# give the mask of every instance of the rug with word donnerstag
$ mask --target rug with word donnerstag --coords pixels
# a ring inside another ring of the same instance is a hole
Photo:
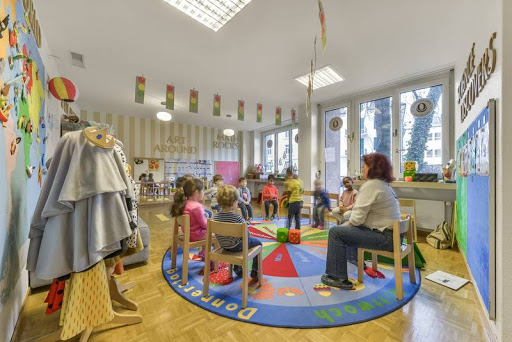
[[[323,285],[319,279],[325,270],[328,231],[316,229],[307,225],[305,219],[301,231],[301,244],[277,243],[276,234],[278,227],[286,227],[285,219],[277,219],[272,222],[253,221],[249,228],[252,236],[261,240],[263,245],[263,278],[261,288],[253,280],[249,284],[248,308],[242,309],[241,277],[229,276],[227,266],[221,263],[218,273],[211,272],[210,296],[202,297],[204,264],[197,256],[198,250],[191,250],[189,257],[189,282],[186,286],[181,285],[182,249],[178,251],[176,268],[171,270],[171,258],[170,249],[164,256],[162,262],[163,275],[173,290],[186,300],[206,310],[231,319],[268,326],[298,328],[316,328],[348,325],[375,319],[398,309],[410,301],[420,288],[421,276],[417,269],[417,284],[410,284],[407,267],[403,269],[404,300],[398,301],[395,296],[395,283],[393,265],[379,264],[379,270],[385,275],[384,279],[368,277],[365,273],[364,283],[357,283],[357,267],[349,263],[349,276],[356,285],[355,290],[348,291]]]

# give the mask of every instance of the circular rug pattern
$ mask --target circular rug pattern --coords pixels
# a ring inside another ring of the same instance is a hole
[[[284,219],[277,219],[272,222],[253,221],[249,227],[252,236],[260,239],[263,244],[263,275],[262,286],[258,288],[255,281],[249,282],[249,295],[247,308],[241,309],[241,279],[234,274],[232,279],[228,274],[227,265],[221,263],[218,273],[211,273],[210,295],[206,298],[202,296],[204,264],[197,256],[198,250],[191,251],[189,258],[189,282],[186,286],[181,285],[181,272],[182,252],[179,248],[176,268],[171,270],[171,257],[170,250],[163,256],[162,267],[163,275],[173,290],[185,299],[209,311],[232,319],[269,326],[297,328],[315,328],[347,325],[371,320],[387,314],[398,309],[410,301],[420,288],[421,276],[417,269],[417,284],[410,284],[408,269],[403,269],[404,300],[398,301],[395,296],[395,280],[392,266],[379,263],[379,270],[385,275],[384,279],[370,277],[365,274],[363,284],[356,283],[356,290],[346,291],[326,286],[319,281],[325,270],[328,231],[316,229],[306,225],[306,219],[301,230],[301,244],[280,243],[276,241],[277,228],[287,226]],[[357,278],[357,267],[349,263],[349,276],[354,283]]]

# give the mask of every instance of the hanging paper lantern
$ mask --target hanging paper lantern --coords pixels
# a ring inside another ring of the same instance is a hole
[[[73,102],[77,100],[79,95],[77,87],[68,79],[63,77],[57,77],[50,80],[48,84],[49,89],[51,93],[56,99],[68,102]]]

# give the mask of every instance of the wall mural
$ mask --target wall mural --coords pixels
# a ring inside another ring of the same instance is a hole
[[[28,237],[30,220],[37,201],[44,175],[45,153],[47,129],[45,119],[53,123],[53,118],[45,118],[45,92],[44,88],[46,76],[44,67],[35,41],[26,18],[21,0],[2,1],[0,8],[0,21],[2,21],[2,32],[0,40],[0,159],[0,312],[2,317],[10,312],[10,317],[16,316],[13,294],[18,282],[27,257],[21,251]],[[12,327],[4,327],[5,320],[0,327],[0,340],[8,337]]]

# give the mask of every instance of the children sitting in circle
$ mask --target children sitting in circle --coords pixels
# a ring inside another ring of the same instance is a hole
[[[238,214],[235,211],[239,202],[239,192],[233,185],[223,185],[218,188],[217,197],[218,203],[222,210],[214,215],[213,220],[221,222],[234,223],[242,223],[246,221]],[[243,247],[242,238],[216,235],[217,239],[220,245],[224,250],[232,252],[241,252]],[[253,260],[252,269],[250,274],[254,281],[258,281],[258,257],[256,256]],[[261,241],[255,238],[251,237],[249,232],[248,237],[248,249],[261,245]],[[241,277],[243,273],[243,268],[235,264],[233,268],[237,276]]]
[[[219,205],[217,201],[217,195],[218,189],[223,183],[224,179],[222,175],[218,174],[214,175],[213,180],[214,185],[204,192],[204,195],[211,200],[211,208],[212,210],[221,211],[221,207]]]
[[[251,195],[249,190],[247,187],[247,181],[245,177],[241,177],[240,179],[239,177],[239,181],[238,194],[239,192],[238,206],[241,208],[242,214],[246,221],[250,221],[253,217],[253,213],[251,203]]]
[[[190,219],[190,241],[197,241],[205,239],[207,226],[207,218],[205,214],[205,209],[201,202],[203,195],[202,191],[203,189],[203,183],[200,179],[186,179],[182,187],[178,187],[174,195],[174,201],[171,207],[171,213],[172,217],[177,217],[183,215],[189,215]],[[203,249],[198,255],[204,260],[205,251]]]
[[[287,228],[290,229],[291,228],[292,220],[295,220],[295,229],[300,229],[300,215],[303,204],[303,184],[301,180],[294,174],[292,169],[288,168],[286,171],[286,180],[284,185],[287,192],[288,200],[288,215]]]
[[[313,219],[313,223],[312,227],[322,229],[324,229],[324,213],[330,211],[330,200],[328,195],[322,185],[322,181],[317,178],[314,182],[315,189],[314,194]]]
[[[358,192],[358,191],[353,188],[353,180],[349,177],[343,177],[343,184],[345,189],[340,197],[339,201],[340,205],[338,208],[334,208],[332,211],[333,216],[340,222],[342,223],[350,219],[351,211],[355,204]]]
[[[278,211],[278,199],[279,195],[277,187],[274,185],[275,181],[275,175],[269,175],[267,183],[263,189],[262,194],[262,201],[264,202],[265,212],[265,221],[269,220],[269,213],[270,205],[273,205],[273,213],[270,219],[274,220],[276,215]]]

